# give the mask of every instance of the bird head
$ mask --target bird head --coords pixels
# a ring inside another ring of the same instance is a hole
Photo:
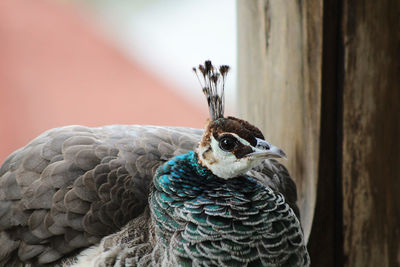
[[[203,135],[200,143],[196,150],[197,155],[200,163],[218,177],[226,179],[233,178],[241,175],[260,164],[266,159],[271,158],[285,158],[286,156],[282,150],[266,141],[260,130],[246,121],[232,117],[222,118],[209,122]]]
[[[221,178],[227,179],[237,177],[245,173],[260,164],[265,160],[269,158],[286,158],[285,153],[279,148],[267,142],[259,129],[248,122],[234,117],[224,117],[224,92],[225,76],[229,70],[229,66],[222,66],[218,69],[213,66],[210,61],[206,61],[204,65],[200,65],[197,69],[193,68],[203,88],[203,91],[207,98],[211,118],[208,122],[200,143],[196,150],[196,153],[200,164],[208,169],[215,175]],[[196,71],[199,71],[203,79],[202,83]]]

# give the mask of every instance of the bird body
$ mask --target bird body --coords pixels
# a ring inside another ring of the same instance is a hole
[[[296,188],[285,167],[273,158],[287,157],[282,150],[266,141],[260,130],[246,121],[236,118],[223,116],[223,93],[217,93],[220,77],[224,80],[229,67],[221,66],[218,71],[207,61],[199,69],[204,79],[203,90],[207,96],[211,119],[204,130],[174,127],[138,126],[126,126],[118,125],[95,128],[72,126],[55,129],[42,134],[26,146],[10,155],[0,169],[0,266],[40,266],[44,265],[81,266],[309,266],[310,262],[298,216]]]

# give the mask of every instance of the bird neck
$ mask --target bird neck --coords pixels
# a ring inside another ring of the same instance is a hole
[[[186,154],[180,155],[175,157],[167,162],[162,166],[158,170],[155,176],[154,184],[158,190],[164,191],[166,187],[172,187],[177,186],[180,184],[190,184],[194,185],[203,184],[205,181],[210,180],[221,179],[216,176],[207,168],[202,166],[198,159],[198,157],[194,151],[190,151]]]
[[[192,196],[200,195],[205,192],[212,191],[224,188],[229,187],[233,184],[240,184],[247,188],[258,185],[253,179],[245,175],[229,179],[224,179],[215,175],[207,168],[201,165],[195,152],[191,151],[186,154],[177,156],[172,159],[159,168],[155,176],[154,183],[156,189],[161,192],[162,191],[168,194],[175,195],[186,194]],[[244,188],[239,188],[236,190],[240,191]]]

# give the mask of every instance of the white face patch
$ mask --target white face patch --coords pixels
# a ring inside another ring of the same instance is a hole
[[[211,141],[210,146],[204,147],[199,147],[197,150],[200,161],[215,175],[221,178],[227,179],[237,177],[245,173],[254,167],[260,164],[264,159],[260,158],[249,157],[237,158],[232,152],[228,152],[221,149],[217,140],[211,135]],[[236,137],[238,141],[247,146],[251,146],[249,142],[234,133],[229,133]],[[206,152],[211,148],[212,159],[204,157]],[[252,151],[255,151],[254,146]]]

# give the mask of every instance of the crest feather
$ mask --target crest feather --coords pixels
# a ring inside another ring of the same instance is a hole
[[[224,106],[225,104],[224,95],[225,77],[229,71],[230,67],[226,65],[221,65],[218,69],[213,66],[210,60],[206,60],[203,66],[200,64],[197,69],[194,67],[193,69],[202,87],[203,92],[207,99],[209,110],[211,120],[215,120],[224,117]],[[201,74],[202,82],[197,72],[198,70]]]

